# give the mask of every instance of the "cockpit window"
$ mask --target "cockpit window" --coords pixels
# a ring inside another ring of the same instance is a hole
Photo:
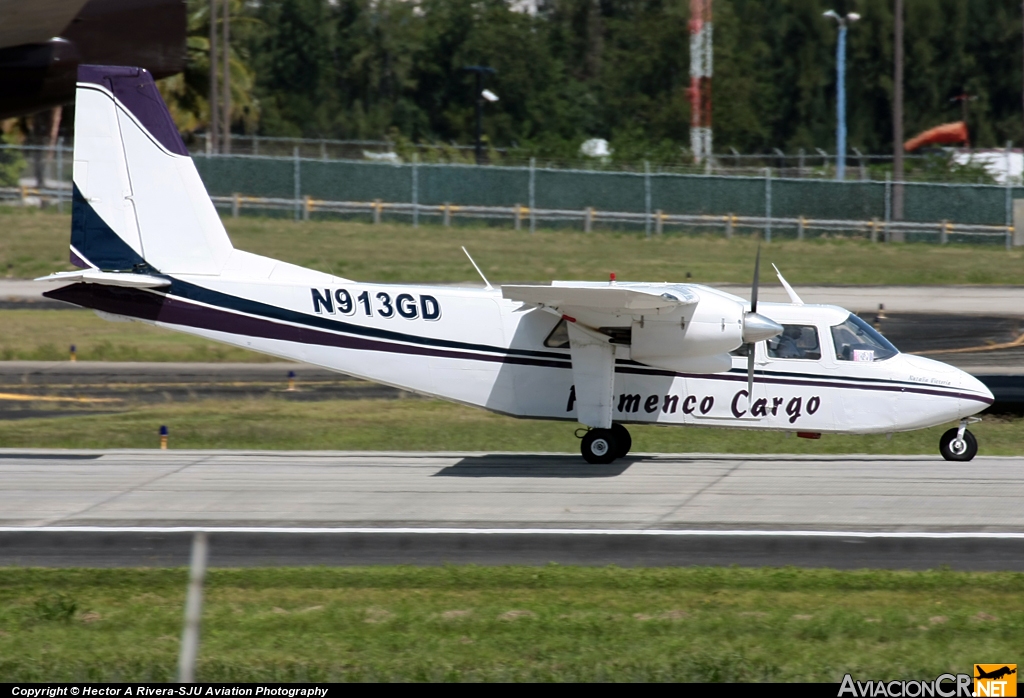
[[[897,349],[872,327],[858,316],[851,314],[844,323],[832,327],[831,331],[837,360],[842,361],[868,362],[885,360],[894,356],[899,353]]]
[[[814,326],[792,325],[783,325],[783,333],[768,340],[766,344],[768,356],[772,358],[817,360],[821,358],[820,346],[817,331]]]

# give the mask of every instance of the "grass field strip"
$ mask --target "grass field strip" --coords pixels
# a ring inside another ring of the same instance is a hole
[[[550,528],[479,528],[347,527],[193,527],[189,526],[167,527],[132,526],[41,526],[27,527],[0,527],[0,533],[110,533],[175,534],[198,533],[307,534],[412,534],[437,535],[449,534],[470,535],[523,535],[556,536],[572,535],[587,536],[661,536],[684,537],[735,537],[739,536],[793,538],[815,537],[819,538],[908,539],[981,539],[1024,540],[1024,532],[1015,532],[839,531],[791,530],[651,529],[572,529]]]

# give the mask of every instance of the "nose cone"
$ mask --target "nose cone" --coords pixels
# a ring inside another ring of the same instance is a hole
[[[990,389],[983,383],[975,377],[961,370],[960,375],[960,384],[959,415],[961,419],[975,414],[990,406],[994,401],[994,397]]]
[[[769,339],[783,333],[783,327],[774,321],[758,313],[750,312],[745,312],[743,319],[743,323],[742,338],[744,343],[752,343]]]

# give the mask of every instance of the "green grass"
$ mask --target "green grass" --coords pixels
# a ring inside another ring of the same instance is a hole
[[[143,322],[112,322],[99,318],[90,310],[45,310],[18,309],[0,311],[0,361],[67,361],[72,344],[81,361],[280,361],[271,356],[168,330]]]
[[[638,233],[596,232],[588,235],[572,230],[542,230],[534,235],[502,228],[437,227],[326,221],[299,223],[278,218],[244,218],[224,220],[237,247],[354,279],[373,281],[478,282],[459,246],[466,244],[492,281],[545,281],[555,278],[601,279],[614,270],[622,280],[684,280],[688,272],[694,282],[749,282],[757,239],[738,237],[727,241],[719,235],[672,234],[646,240]],[[794,284],[1016,284],[1024,281],[1024,251],[985,246],[877,245],[860,239],[773,242],[765,248],[765,261],[776,261]],[[9,310],[0,312],[0,360],[63,360],[74,343],[82,360],[139,361],[268,361],[269,357],[142,324],[107,323],[88,312]],[[67,262],[70,216],[38,210],[0,207],[0,273],[16,279],[72,268]]]
[[[683,281],[690,272],[693,282],[726,282],[749,283],[758,239],[741,235],[727,241],[721,234],[671,234],[645,239],[642,233],[603,231],[586,234],[573,229],[541,230],[534,234],[496,227],[442,227],[431,225],[415,229],[406,224],[371,224],[335,221],[294,222],[280,219],[243,217],[224,221],[237,248],[363,281],[450,282],[477,281],[476,275],[459,248],[464,244],[493,282],[544,281],[552,279],[605,279],[614,270],[622,280]],[[875,244],[858,237],[808,240],[777,240],[764,247],[765,262],[776,262],[793,284],[1018,284],[1024,280],[1024,251],[992,245]],[[0,207],[0,273],[16,278],[26,278],[72,267],[66,262],[71,216],[48,212]]]
[[[127,323],[105,321],[87,310],[49,310],[12,309],[0,311],[0,360],[68,361],[70,345],[75,345],[78,359],[84,361],[180,361],[203,362],[265,362],[280,359],[139,322]]]
[[[710,568],[637,569],[549,567],[409,567],[213,570],[207,579],[197,677],[200,681],[480,681],[839,681],[847,671],[859,679],[933,679],[942,672],[968,673],[976,661],[1015,662],[1024,643],[1024,575],[1007,573],[905,572],[841,572],[825,570]],[[186,570],[49,570],[0,568],[0,681],[172,681],[178,653]]]
[[[159,426],[169,426],[171,448],[208,448],[469,451],[541,451],[579,453],[579,441],[574,437],[575,423],[515,419],[472,408],[434,400],[348,400],[313,402],[295,402],[268,398],[232,401],[202,401],[141,407],[125,413],[0,421],[0,447],[111,448],[155,448]],[[939,435],[951,425],[894,435],[891,441],[883,436],[824,435],[819,441],[788,437],[784,433],[697,427],[676,428],[630,425],[634,452],[805,453],[929,454],[937,456]],[[1024,449],[1024,419],[988,417],[971,428],[980,441],[980,455],[1020,455]]]

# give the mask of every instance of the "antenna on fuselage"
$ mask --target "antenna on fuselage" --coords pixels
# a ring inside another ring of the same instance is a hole
[[[462,251],[464,252],[471,263],[484,282],[487,290],[493,290],[493,287],[487,279],[466,248],[462,245]]]
[[[804,305],[804,303],[795,291],[785,279],[775,264],[772,264],[781,283],[789,296],[791,303],[798,305]]]

